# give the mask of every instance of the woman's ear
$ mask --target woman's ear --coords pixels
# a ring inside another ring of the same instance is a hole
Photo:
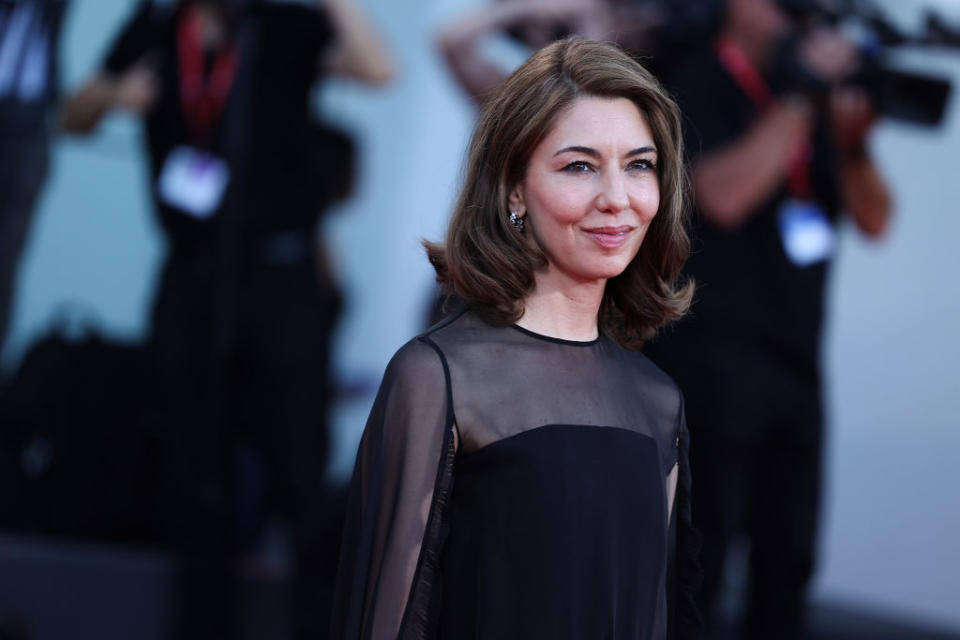
[[[508,204],[510,212],[516,212],[517,216],[524,217],[526,210],[524,199],[522,193],[521,185],[517,184],[511,190],[508,199]]]

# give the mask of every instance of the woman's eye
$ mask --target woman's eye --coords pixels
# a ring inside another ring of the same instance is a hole
[[[645,171],[656,171],[657,167],[656,163],[649,159],[639,159],[633,161],[628,165],[628,169],[635,169]]]
[[[562,171],[572,173],[583,173],[588,172],[593,170],[590,164],[584,161],[575,161],[570,163],[563,167]]]

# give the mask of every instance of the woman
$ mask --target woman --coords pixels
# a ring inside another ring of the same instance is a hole
[[[333,638],[666,638],[669,605],[680,602],[674,636],[693,629],[689,597],[668,597],[667,575],[674,546],[690,546],[686,438],[681,395],[674,383],[634,349],[657,328],[682,315],[689,304],[693,286],[674,282],[690,248],[683,226],[686,204],[679,112],[653,78],[637,63],[612,45],[571,38],[539,50],[509,78],[485,105],[472,140],[464,188],[453,215],[445,245],[426,244],[440,280],[468,306],[402,347],[391,361],[369,419],[356,463],[334,609]],[[689,562],[678,566],[680,583],[689,583]]]

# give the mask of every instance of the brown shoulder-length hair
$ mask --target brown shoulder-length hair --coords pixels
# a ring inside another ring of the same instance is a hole
[[[546,255],[509,222],[508,197],[511,189],[524,180],[528,161],[557,118],[580,96],[627,98],[639,108],[651,130],[658,153],[659,209],[645,235],[640,251],[624,272],[608,281],[600,310],[599,327],[627,348],[636,349],[659,328],[685,314],[693,294],[693,282],[679,282],[681,269],[689,254],[690,245],[686,229],[689,201],[688,182],[683,162],[681,122],[678,108],[650,72],[614,45],[571,36],[538,50],[487,99],[481,112],[470,145],[464,184],[451,218],[445,244],[424,242],[428,256],[446,293],[458,295],[495,324],[515,322],[523,314],[523,302],[535,287],[535,271],[547,265]]]

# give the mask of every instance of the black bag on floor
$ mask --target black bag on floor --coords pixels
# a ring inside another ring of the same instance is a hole
[[[106,341],[96,330],[67,331],[66,323],[60,323],[31,347],[15,375],[0,389],[0,527],[73,537],[128,542],[151,542],[155,497],[154,480],[157,467],[150,436],[140,415],[147,383],[143,361],[143,347]]]

